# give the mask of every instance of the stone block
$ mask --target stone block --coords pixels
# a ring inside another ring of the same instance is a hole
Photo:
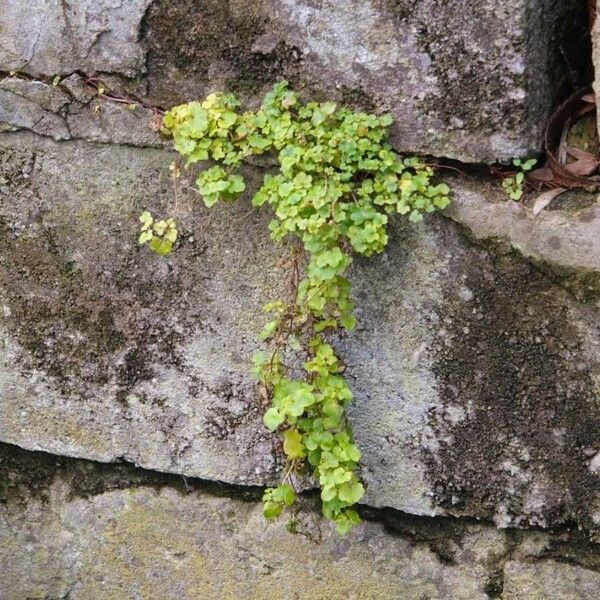
[[[483,600],[502,597],[507,600],[592,600],[600,595],[600,557],[597,546],[585,542],[578,532],[499,531],[492,526],[467,520],[440,518],[417,518],[388,511],[369,511],[369,518],[343,538],[336,534],[332,525],[319,515],[317,498],[301,497],[292,521],[267,524],[262,517],[258,492],[144,471],[125,464],[106,465],[31,452],[0,444],[0,597],[4,600],[31,598],[67,598],[83,600],[138,598],[145,600],[323,599],[388,600],[427,598],[433,600]],[[547,554],[568,557],[568,563],[547,558]]]
[[[68,75],[78,70],[89,74],[117,72],[128,77],[139,76],[144,70],[144,53],[138,42],[139,31],[144,12],[153,0],[130,0],[126,3],[113,0],[103,0],[99,2],[92,0],[34,0],[24,3],[19,0],[1,0],[0,9],[0,71],[14,71],[49,77],[57,75]]]
[[[548,560],[534,563],[511,561],[506,564],[504,570],[504,587],[503,598],[511,600],[587,600],[600,597],[600,573],[570,564]]]
[[[513,0],[499,4],[490,0],[459,1],[415,0],[182,0],[177,2],[140,0],[123,5],[110,0],[99,2],[36,2],[25,5],[14,0],[0,1],[0,71],[20,71],[48,79],[77,72],[104,77],[121,77],[124,89],[133,85],[145,103],[165,106],[202,97],[211,90],[234,91],[254,103],[274,81],[287,78],[307,95],[336,100],[367,109],[390,113],[396,118],[391,139],[398,150],[479,162],[505,161],[538,152],[561,68],[559,47],[568,4],[554,0]]]
[[[366,523],[343,538],[317,515],[313,501],[304,504],[296,516],[297,535],[286,530],[285,520],[266,526],[260,503],[214,495],[194,485],[187,490],[174,482],[130,483],[113,468],[105,471],[93,465],[46,467],[31,454],[25,471],[14,471],[5,456],[0,458],[3,477],[0,487],[0,599],[19,600],[26,598],[66,598],[85,600],[138,598],[144,600],[234,600],[241,598],[257,600],[291,599],[318,600],[325,598],[365,600],[395,600],[399,598],[428,598],[442,600],[485,600],[487,564],[472,554],[458,564],[448,564],[426,543],[388,533],[381,523]]]
[[[311,95],[342,100],[366,108],[389,112],[396,118],[392,138],[397,150],[449,157],[469,162],[492,162],[537,153],[541,148],[543,131],[561,71],[558,49],[566,5],[555,0],[521,0],[499,3],[488,0],[439,2],[435,0],[275,0],[223,2],[186,0],[173,7],[171,2],[157,2],[148,11],[144,35],[148,54],[150,96],[163,103],[166,96],[174,102],[201,97],[210,89],[238,89],[246,93],[263,91],[265,84],[285,77]],[[190,12],[198,18],[189,20]]]
[[[258,307],[276,296],[283,275],[278,260],[282,251],[267,238],[268,209],[250,211],[244,201],[206,211],[192,185],[184,181],[175,194],[167,173],[173,154],[165,150],[76,142],[57,142],[26,134],[6,134],[1,138],[0,233],[0,286],[2,342],[0,357],[0,440],[27,448],[107,462],[125,460],[151,469],[239,484],[265,485],[277,479],[280,462],[277,440],[261,426],[262,410],[247,368],[264,318]],[[352,273],[360,323],[356,331],[336,340],[355,398],[349,414],[363,455],[361,475],[368,487],[365,503],[420,514],[452,514],[494,519],[499,526],[550,526],[575,520],[591,531],[596,527],[600,480],[590,464],[600,448],[600,413],[598,405],[600,340],[598,314],[593,304],[578,302],[551,278],[515,254],[473,245],[458,226],[438,215],[416,228],[395,220],[388,249],[379,257],[355,262]],[[176,215],[181,231],[181,247],[165,260],[137,246],[138,216],[147,207],[158,215]],[[256,187],[262,170],[248,169],[249,190]],[[455,198],[473,189],[454,181]]]

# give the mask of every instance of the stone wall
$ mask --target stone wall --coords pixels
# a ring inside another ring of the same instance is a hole
[[[152,127],[156,108],[201,97],[213,89],[233,89],[252,105],[273,82],[285,76],[304,93],[395,115],[393,143],[400,150],[483,163],[537,152],[561,69],[556,57],[567,4],[547,0],[451,2],[288,0],[40,2],[0,1],[0,440],[0,600],[35,598],[431,598],[586,599],[600,596],[600,208],[594,195],[572,192],[536,217],[516,203],[507,203],[498,183],[477,169],[442,172],[454,192],[451,208],[417,227],[395,220],[386,253],[352,266],[360,322],[356,331],[336,339],[355,397],[350,416],[363,457],[360,474],[368,489],[361,510],[368,521],[345,539],[320,520],[309,481],[294,536],[281,524],[266,526],[260,515],[260,489],[278,479],[282,459],[276,438],[266,431],[247,365],[263,320],[260,307],[277,289],[280,250],[267,238],[268,209],[249,211],[246,201],[206,211],[194,190],[192,175],[180,185],[175,203],[168,166],[175,156]],[[138,216],[144,208],[178,217],[182,243],[175,254],[163,259],[137,247]],[[263,167],[247,166],[250,193],[262,177]],[[99,81],[110,94],[98,96]]]
[[[255,488],[240,488],[146,471],[126,465],[106,465],[19,450],[0,444],[0,492],[4,500],[2,506],[0,560],[3,598],[64,598],[121,600],[127,598],[158,598],[165,600],[209,598],[249,598],[257,600],[342,598],[363,600],[409,598],[482,600],[502,594],[510,600],[596,598],[600,587],[600,556],[577,528],[564,527],[553,532],[502,530],[471,520],[416,517],[391,511],[364,509],[365,523],[342,539],[319,518],[317,498],[305,497],[296,518],[299,534],[288,533],[284,522],[265,525],[258,502],[261,493]]]

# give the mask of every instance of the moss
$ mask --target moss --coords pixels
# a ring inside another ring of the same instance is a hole
[[[570,129],[567,136],[567,145],[573,148],[577,148],[596,156],[600,150],[595,113],[585,115],[574,123]]]
[[[463,285],[470,290],[472,301],[456,302],[456,290],[450,290],[440,310],[445,316],[438,346],[431,351],[443,406],[431,412],[428,420],[440,441],[440,451],[426,453],[430,480],[438,503],[454,512],[491,517],[501,506],[516,525],[545,525],[562,522],[572,516],[585,526],[593,528],[590,513],[596,481],[589,471],[583,450],[600,446],[600,412],[591,375],[583,366],[588,364],[577,329],[570,321],[565,293],[539,270],[510,253],[494,257],[472,249],[473,259],[463,263]],[[461,407],[465,418],[454,424],[448,416],[454,407]]]
[[[174,520],[173,507],[159,497],[152,506],[136,502],[133,493],[124,509],[109,520],[105,529],[100,535],[97,549],[84,569],[86,576],[84,585],[78,595],[83,600],[95,600],[100,597],[109,600],[121,600],[123,594],[132,593],[143,599],[158,598],[195,598],[216,597],[206,566],[206,559],[202,552],[194,548],[194,532],[183,522]]]
[[[280,42],[271,48],[260,51],[255,48],[256,42],[264,32],[269,19],[269,11],[263,0],[258,0],[241,8],[236,0],[186,0],[175,4],[163,0],[153,3],[146,16],[143,26],[144,42],[148,50],[147,57],[151,95],[164,99],[171,105],[204,96],[207,92],[206,83],[215,80],[220,88],[242,93],[246,97],[256,94],[278,80],[292,75],[300,56],[299,50]],[[212,65],[218,65],[219,73],[211,71]]]
[[[174,278],[168,286],[156,286],[152,280],[152,273],[140,273],[135,269],[135,253],[123,256],[112,278],[90,276],[69,259],[73,248],[64,247],[53,227],[40,222],[41,233],[27,233],[16,235],[9,230],[5,223],[0,234],[0,251],[5,259],[0,269],[0,282],[5,290],[16,339],[27,353],[23,363],[24,369],[32,368],[41,369],[56,380],[64,394],[75,393],[84,394],[90,386],[117,382],[119,397],[124,397],[137,382],[154,376],[150,365],[159,357],[163,365],[178,365],[179,357],[177,350],[182,335],[173,329],[163,313],[163,307],[179,303],[182,293],[181,282]]]
[[[403,581],[402,575],[373,568],[360,544],[341,544],[335,549],[330,540],[326,545],[315,544],[302,536],[289,534],[282,525],[271,529],[265,538],[256,533],[262,525],[259,507],[244,507],[226,502],[217,503],[208,498],[185,499],[171,493],[157,494],[143,488],[106,498],[113,510],[110,516],[103,510],[101,525],[82,565],[77,595],[85,600],[100,598],[116,600],[131,592],[144,599],[159,598],[236,600],[243,597],[252,600],[282,600],[301,596],[305,600],[320,600],[324,597],[389,600],[402,596],[440,598],[439,565],[426,549],[414,549],[416,576]],[[338,552],[337,561],[329,552]],[[461,593],[455,597],[469,597]],[[432,573],[427,567],[436,567]],[[227,510],[235,505],[236,511]]]

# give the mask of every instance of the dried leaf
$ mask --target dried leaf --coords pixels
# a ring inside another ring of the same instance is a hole
[[[595,110],[595,103],[590,102],[591,98],[591,88],[585,88],[574,93],[555,110],[548,123],[545,135],[545,148],[547,155],[546,167],[551,169],[553,176],[551,180],[542,179],[558,186],[569,188],[581,187],[585,188],[589,186],[599,188],[598,183],[591,177],[578,174],[584,172],[592,166],[587,160],[581,164],[574,163],[566,164],[567,152],[565,136],[572,122],[581,114]]]
[[[536,199],[533,205],[532,212],[534,217],[535,216],[540,213],[545,207],[549,205],[552,200],[561,194],[566,191],[566,188],[559,187],[548,190],[540,194]]]
[[[571,128],[571,118],[569,117],[564,121],[563,125],[559,144],[556,155],[560,164],[565,164],[567,157],[567,140],[568,134]]]
[[[580,149],[567,147],[567,153],[571,156],[576,159],[574,162],[564,164],[565,169],[574,175],[581,177],[590,175],[597,169],[599,162],[593,155]]]
[[[544,182],[551,182],[554,178],[554,174],[551,168],[546,165],[542,167],[535,170],[528,174],[528,177],[532,179]]]
[[[575,158],[580,159],[590,159],[594,160],[598,162],[595,156],[588,152],[579,148],[573,147],[568,147],[567,150],[570,155]]]
[[[595,104],[596,102],[596,97],[594,93],[590,92],[585,94],[581,97],[582,102],[583,101],[589,103]]]

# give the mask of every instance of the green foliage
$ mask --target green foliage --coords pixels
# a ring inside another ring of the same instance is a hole
[[[254,206],[270,205],[275,215],[269,226],[272,239],[279,242],[290,236],[303,245],[303,254],[295,253],[290,262],[292,268],[305,274],[293,286],[288,300],[277,300],[266,305],[264,310],[272,315],[259,337],[267,348],[254,355],[252,371],[271,404],[263,417],[266,428],[281,433],[288,464],[283,484],[264,493],[264,515],[271,520],[296,501],[292,476],[309,465],[320,484],[323,512],[343,534],[361,520],[352,508],[362,497],[365,490],[356,473],[361,454],[354,441],[345,413],[353,395],[343,375],[344,367],[323,335],[337,329],[352,330],[356,324],[350,283],[345,275],[351,263],[353,251],[366,257],[383,251],[388,242],[387,227],[389,215],[396,213],[407,216],[412,223],[422,220],[424,214],[448,206],[449,187],[432,183],[433,170],[416,158],[400,158],[386,141],[392,117],[354,112],[330,102],[303,104],[285,81],[274,86],[258,110],[240,113],[234,95],[209,95],[205,100],[175,107],[163,117],[164,133],[172,136],[176,150],[186,159],[186,166],[210,159],[219,163],[201,172],[196,182],[207,207],[239,197],[246,187],[238,169],[247,157],[268,152],[278,157],[279,171],[265,176],[263,184],[251,199]],[[149,216],[144,219],[143,237],[159,235]],[[301,374],[285,365],[294,354],[303,365]]]
[[[263,495],[263,513],[266,518],[271,520],[277,518],[282,512],[284,507],[293,505],[296,500],[296,494],[293,488],[288,484],[281,484],[275,488],[268,488]]]
[[[174,218],[169,218],[165,220],[155,221],[153,217],[149,211],[144,211],[140,216],[140,220],[142,224],[141,231],[138,241],[141,246],[148,243],[151,250],[162,256],[169,254],[172,250],[178,235],[176,224]]]
[[[220,200],[235,200],[245,189],[245,184],[243,178],[239,175],[233,174],[229,174],[221,167],[215,166],[200,173],[197,179],[197,185],[206,205],[210,207]]]
[[[514,159],[512,163],[518,170],[515,175],[504,178],[502,182],[502,186],[506,194],[512,199],[516,201],[520,200],[523,196],[524,190],[523,186],[525,178],[525,174],[533,168],[537,163],[537,159],[530,159],[523,161],[520,159]]]

